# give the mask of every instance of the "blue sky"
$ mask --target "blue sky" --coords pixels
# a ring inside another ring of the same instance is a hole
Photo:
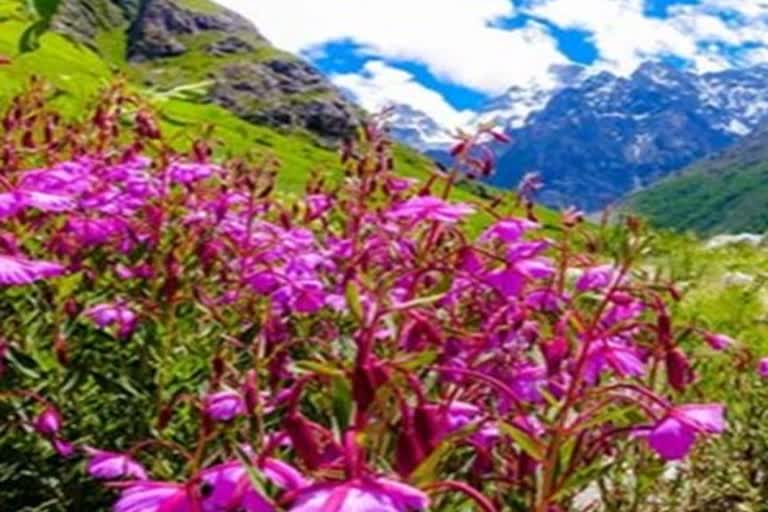
[[[459,125],[489,98],[502,94],[510,87],[552,86],[557,79],[552,67],[572,63],[627,76],[644,60],[664,59],[698,72],[714,71],[768,62],[768,0],[258,0],[218,0],[252,19],[259,29],[278,46],[306,57],[371,110],[395,102],[407,103],[423,111],[445,125]]]

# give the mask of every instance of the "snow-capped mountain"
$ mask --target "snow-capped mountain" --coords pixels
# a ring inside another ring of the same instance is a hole
[[[453,140],[449,130],[441,125],[427,114],[408,105],[401,104],[390,105],[387,121],[391,135],[397,140],[422,151],[438,150],[450,146]]]
[[[498,171],[492,182],[500,186],[513,187],[526,172],[535,171],[540,173],[546,184],[541,199],[552,206],[575,205],[590,211],[602,208],[631,191],[648,185],[671,172],[682,168],[694,161],[723,149],[768,121],[768,66],[698,75],[661,63],[645,63],[626,79],[604,72],[589,77],[578,85],[557,91],[543,109],[530,115],[524,126],[509,131],[514,141],[500,156]]]
[[[768,65],[698,75],[664,63],[650,62],[642,65],[627,78],[605,72],[589,74],[574,65],[563,68],[561,78],[548,88],[533,83],[530,88],[512,88],[504,95],[494,99],[480,109],[477,117],[468,123],[469,128],[480,122],[493,122],[505,128],[514,142],[500,149],[497,172],[490,182],[501,187],[514,187],[523,175],[532,171],[539,172],[546,183],[540,199],[551,206],[575,205],[590,211],[601,209],[628,193],[644,187],[700,158],[716,153],[768,123]],[[427,116],[404,107],[395,122],[394,136],[442,160],[450,140],[448,132]]]
[[[469,126],[475,126],[486,123],[494,124],[501,128],[508,130],[522,128],[531,114],[543,109],[554,95],[565,87],[573,87],[582,82],[587,76],[586,68],[574,65],[551,67],[551,81],[545,83],[534,81],[524,86],[512,86],[503,94],[490,100],[479,108],[476,116],[469,122]]]

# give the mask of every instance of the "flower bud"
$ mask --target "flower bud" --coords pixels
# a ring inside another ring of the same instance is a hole
[[[694,381],[694,373],[684,353],[678,348],[674,348],[667,353],[666,360],[666,366],[668,382],[672,388],[679,392],[684,391],[687,386]]]
[[[62,428],[62,419],[60,414],[56,408],[51,405],[48,405],[35,420],[33,427],[37,433],[43,436],[51,438],[55,436]]]
[[[312,430],[311,422],[296,412],[290,412],[283,421],[283,426],[284,430],[289,437],[296,452],[310,470],[317,469],[321,463],[321,448]]]

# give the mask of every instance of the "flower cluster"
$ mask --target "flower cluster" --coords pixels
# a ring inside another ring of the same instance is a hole
[[[119,121],[131,113],[126,95],[110,88],[84,135],[44,112],[26,113],[36,103],[24,95],[15,101],[6,116],[0,220],[0,287],[56,285],[58,278],[67,279],[67,292],[46,322],[55,333],[75,324],[81,332],[98,331],[125,346],[134,344],[159,372],[180,357],[202,357],[184,350],[174,328],[183,321],[208,334],[209,373],[197,376],[195,393],[174,393],[160,377],[154,391],[160,400],[154,439],[133,439],[133,446],[98,448],[64,441],[62,415],[50,404],[34,423],[34,430],[68,456],[77,452],[87,457],[87,472],[120,492],[114,507],[117,512],[328,511],[388,511],[449,510],[468,499],[487,512],[522,503],[539,512],[554,511],[581,490],[583,471],[619,457],[621,445],[647,451],[669,461],[684,458],[699,440],[725,430],[724,407],[708,403],[676,403],[696,379],[691,358],[666,304],[677,296],[673,288],[635,280],[633,251],[610,263],[583,246],[579,213],[567,211],[555,227],[544,227],[531,206],[503,196],[484,203],[468,195],[456,202],[458,174],[438,174],[423,183],[399,178],[393,171],[389,144],[376,122],[365,128],[362,141],[343,147],[344,176],[337,179],[311,177],[304,198],[273,197],[274,173],[239,162],[210,163],[210,149],[201,141],[186,156],[156,142],[162,134],[145,108],[137,111],[133,130]],[[185,452],[186,468],[169,476],[154,446]],[[173,420],[195,423],[199,434],[180,440],[163,432]],[[701,332],[701,341],[724,350],[734,341],[717,333]],[[476,139],[466,139],[454,152],[471,165]],[[168,338],[150,351],[143,348],[164,333]],[[11,337],[0,354],[22,347]],[[487,174],[492,163],[486,158],[475,165]],[[21,389],[7,396],[32,397]],[[485,226],[476,237],[470,224]],[[33,169],[29,159],[45,158]]]

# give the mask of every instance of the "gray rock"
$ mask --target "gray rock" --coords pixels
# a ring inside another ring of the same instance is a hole
[[[271,59],[266,62],[238,62],[224,66],[215,77],[215,84],[210,93],[211,100],[251,122],[279,127],[297,126],[318,134],[329,140],[341,138],[353,132],[357,122],[355,108],[339,96],[337,92],[314,68],[299,60],[286,59]]]
[[[712,238],[707,242],[705,247],[708,249],[717,249],[730,246],[739,245],[746,245],[754,247],[758,247],[762,245],[765,240],[765,236],[751,233],[742,233],[740,234],[729,234],[719,235]]]
[[[223,39],[213,42],[205,48],[205,52],[214,56],[221,56],[252,52],[256,47],[243,39],[236,36],[228,36]]]
[[[214,13],[198,13],[181,7],[171,0],[145,0],[142,4],[137,16],[128,33],[129,38],[128,53],[129,60],[142,61],[179,55],[186,52],[187,47],[178,39],[182,36],[189,36],[208,31],[234,32],[241,31],[248,31],[261,38],[260,34],[247,20],[233,12],[223,9]]]
[[[62,0],[54,22],[54,30],[94,48],[96,37],[103,31],[125,30],[127,42],[126,59],[132,63],[143,63],[143,84],[153,87],[169,88],[200,80],[211,80],[213,84],[206,99],[251,122],[283,128],[301,128],[316,134],[322,142],[332,143],[354,131],[359,119],[359,113],[323,75],[306,62],[275,49],[247,19],[212,2],[202,13],[177,0]],[[185,54],[206,56],[206,67],[178,72],[167,59]],[[211,56],[221,58],[208,64]]]

